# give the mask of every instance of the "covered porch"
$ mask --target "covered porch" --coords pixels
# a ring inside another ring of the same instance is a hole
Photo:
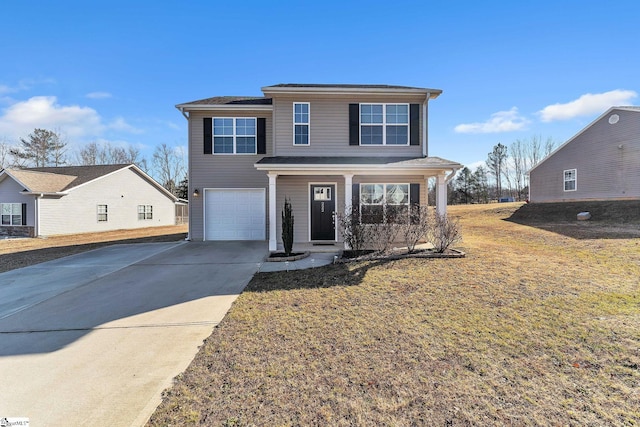
[[[265,172],[269,178],[268,197],[268,220],[269,250],[274,251],[278,249],[278,239],[281,223],[277,207],[283,204],[285,197],[290,199],[294,208],[295,231],[296,243],[335,244],[340,241],[340,232],[336,224],[334,215],[339,212],[349,214],[353,205],[360,202],[359,187],[373,185],[391,191],[392,186],[396,193],[406,193],[399,203],[412,203],[424,206],[428,204],[429,179],[435,178],[436,184],[436,211],[441,214],[447,214],[447,183],[463,165],[437,157],[411,158],[387,157],[265,157],[254,165],[257,169]]]

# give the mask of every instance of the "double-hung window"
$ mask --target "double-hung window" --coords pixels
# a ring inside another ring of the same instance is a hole
[[[373,224],[385,222],[394,223],[400,223],[408,221],[410,199],[409,184],[360,184],[360,206],[361,222],[365,224]]]
[[[108,212],[107,205],[97,205],[97,221],[100,222],[106,222],[108,219]]]
[[[575,169],[571,169],[569,170],[564,170],[564,191],[576,191],[577,187],[577,170]]]
[[[256,118],[213,118],[213,154],[256,154]]]
[[[1,225],[6,226],[22,225],[22,203],[2,203],[0,205]]]
[[[360,104],[360,145],[409,145],[409,104]]]
[[[310,124],[310,113],[309,109],[310,105],[309,103],[293,103],[293,110],[294,136],[293,145],[310,145],[310,140],[309,130]]]
[[[153,219],[153,210],[152,205],[138,205],[138,220],[149,220]]]

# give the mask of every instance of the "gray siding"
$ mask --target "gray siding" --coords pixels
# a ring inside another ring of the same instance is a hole
[[[129,169],[124,169],[71,190],[68,195],[59,198],[45,197],[40,199],[40,236],[52,235],[140,228],[155,226],[175,225],[175,205],[173,201],[136,173]],[[149,220],[138,220],[138,205],[153,205],[153,218]],[[97,222],[97,208],[99,204],[108,206],[108,220],[104,222]]]
[[[337,212],[345,212],[345,196],[344,179],[343,175],[335,176],[327,175],[325,176],[278,176],[277,181],[277,202],[276,215],[278,219],[276,235],[278,243],[282,244],[281,214],[286,196],[291,200],[294,219],[294,243],[300,243],[309,242],[310,194],[310,183],[323,184],[336,184],[337,198]],[[422,175],[412,176],[373,176],[365,175],[361,176],[356,175],[352,178],[353,184],[366,183],[420,183],[420,200],[422,204],[427,200],[425,180]],[[338,229],[337,240],[342,242],[342,237]]]
[[[360,156],[422,156],[422,146],[349,146],[349,113],[348,109],[350,103],[408,103],[420,104],[420,139],[422,145],[422,112],[424,97],[420,96],[395,96],[365,95],[357,97],[351,96],[327,96],[311,95],[307,96],[279,96],[273,100],[275,131],[276,156],[325,156],[329,155]],[[293,146],[293,102],[310,102],[310,144],[306,146]]]
[[[189,184],[191,193],[196,187],[202,196],[197,198],[191,196],[189,214],[190,239],[200,241],[204,239],[203,212],[203,196],[205,188],[263,188],[268,189],[268,178],[266,173],[255,169],[254,164],[266,155],[226,155],[204,154],[203,117],[247,117],[266,118],[266,131],[267,151],[266,156],[272,155],[272,123],[270,111],[215,111],[209,112],[191,112],[189,122]],[[265,233],[268,235],[268,218]],[[264,209],[268,213],[268,206]]]
[[[4,179],[0,183],[0,203],[27,203],[27,226],[35,227],[35,197],[33,196],[21,194],[24,188],[11,178],[5,175]]]
[[[530,172],[530,201],[535,202],[549,202],[600,199],[621,199],[640,198],[640,112],[615,110],[604,116],[565,145]],[[576,191],[564,191],[564,170],[577,169]],[[618,114],[620,118],[617,124],[609,124],[608,120],[611,114]]]

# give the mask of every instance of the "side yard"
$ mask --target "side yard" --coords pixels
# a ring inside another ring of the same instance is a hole
[[[0,240],[0,273],[11,270],[71,255],[100,247],[114,244],[152,242],[166,242],[184,240],[187,234],[188,225],[179,225],[175,226],[156,227],[95,233],[89,233],[55,236],[45,238],[15,239]]]
[[[625,235],[618,226],[613,234],[580,233],[580,228],[568,235],[506,220],[520,205],[516,204],[452,207],[449,213],[460,218],[464,240],[458,247],[468,254],[463,259],[413,259],[332,265],[312,270],[257,274],[220,325],[206,341],[188,369],[178,378],[149,422],[149,426],[186,425],[250,426],[259,425],[637,425],[640,417],[640,247],[635,225]]]

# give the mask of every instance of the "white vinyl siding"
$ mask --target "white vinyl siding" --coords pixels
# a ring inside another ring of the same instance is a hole
[[[294,103],[293,108],[293,119],[294,127],[293,132],[294,136],[293,145],[310,145],[310,103]]]

